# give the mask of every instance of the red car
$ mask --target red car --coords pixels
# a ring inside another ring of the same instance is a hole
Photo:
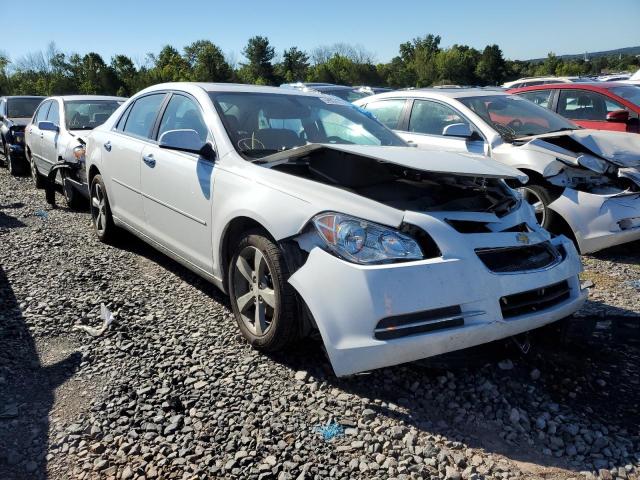
[[[587,83],[574,83],[550,84],[511,89],[507,92],[516,94],[565,117],[584,128],[640,133],[640,86],[633,85],[617,82],[591,82]]]

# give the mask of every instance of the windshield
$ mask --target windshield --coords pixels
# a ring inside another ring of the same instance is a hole
[[[248,158],[259,158],[276,152],[301,146],[310,143],[316,143],[398,146],[406,145],[401,139],[377,121],[364,114],[356,107],[331,96],[308,96],[287,94],[237,92],[213,92],[210,96],[222,120],[230,139],[239,153]]]
[[[522,137],[566,130],[573,130],[579,127],[559,115],[518,96],[512,95],[486,96],[459,98],[458,100],[480,116],[490,125],[507,141]]]
[[[78,100],[76,101],[66,101],[65,106],[66,128],[69,130],[91,130],[98,126],[103,124],[120,105],[122,103],[115,100]]]
[[[616,95],[640,107],[640,86],[624,86],[622,87],[613,87],[609,90]]]
[[[33,116],[33,114],[38,106],[45,97],[40,98],[11,98],[7,99],[7,116],[11,118],[29,118]]]

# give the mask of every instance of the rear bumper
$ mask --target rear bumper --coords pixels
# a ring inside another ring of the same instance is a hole
[[[289,280],[307,304],[319,329],[335,373],[340,376],[416,360],[493,341],[537,328],[570,315],[581,307],[588,293],[580,288],[578,274],[582,268],[573,244],[564,237],[557,237],[552,243],[562,246],[567,253],[562,261],[545,270],[512,274],[497,274],[488,270],[475,254],[460,258],[445,257],[414,262],[372,266],[355,265],[337,258],[319,248],[312,249],[307,261]],[[387,340],[376,338],[376,328],[381,320],[405,315],[429,317],[429,311],[458,307],[463,324]],[[535,290],[565,281],[568,291],[565,297],[545,308],[505,319],[501,305],[502,297]]]
[[[582,254],[595,252],[602,249],[640,239],[640,194],[620,195],[598,195],[567,188],[560,197],[550,204],[549,208],[561,215],[569,224],[575,235]]]

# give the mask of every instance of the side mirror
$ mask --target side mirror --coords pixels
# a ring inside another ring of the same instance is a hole
[[[608,112],[605,119],[609,122],[622,123],[627,123],[629,120],[629,112],[626,110],[615,110],[617,111]]]
[[[204,158],[211,160],[215,160],[215,152],[210,143],[202,141],[200,137],[196,131],[191,129],[182,129],[178,130],[170,130],[165,132],[160,136],[159,143],[160,148],[198,154]]]
[[[59,127],[52,122],[46,121],[40,121],[37,126],[39,130],[45,131],[59,132]]]
[[[448,136],[468,138],[472,137],[473,133],[469,125],[465,123],[454,123],[456,124],[451,124],[447,126],[443,129],[442,136]]]

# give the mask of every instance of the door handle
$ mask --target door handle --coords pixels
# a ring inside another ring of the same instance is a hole
[[[109,141],[107,141],[103,146],[107,152],[110,152],[112,148],[111,142]]]
[[[148,154],[143,156],[143,160],[145,164],[152,168],[155,166],[156,162],[152,154]]]
[[[43,140],[44,135],[42,132],[40,135],[41,140],[42,138]]]

